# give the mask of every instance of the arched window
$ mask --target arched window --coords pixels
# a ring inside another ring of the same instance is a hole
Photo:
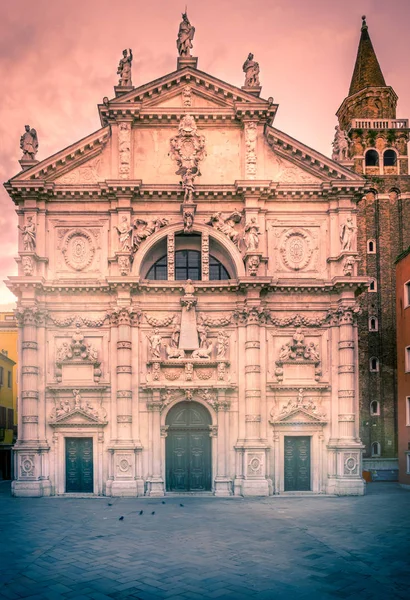
[[[374,167],[379,166],[379,155],[377,151],[375,150],[368,150],[365,155],[365,165],[370,167]]]
[[[370,413],[372,416],[376,416],[380,415],[380,405],[378,401],[376,400],[375,400],[370,403]]]
[[[368,240],[367,243],[367,253],[372,254],[376,253],[376,244],[375,240]]]
[[[378,319],[375,317],[370,317],[369,320],[369,331],[378,331]]]
[[[369,289],[368,287],[369,292],[377,292],[377,280],[374,278],[372,278],[369,283]]]
[[[369,363],[370,372],[378,372],[379,370],[379,359],[374,357],[371,357]]]
[[[185,281],[189,279],[196,281],[201,280],[201,252],[194,250],[179,250],[175,252],[175,279]],[[230,278],[229,273],[221,262],[210,254],[209,259],[209,280],[226,280]],[[148,271],[146,278],[150,280],[167,280],[167,256],[165,255],[155,262]]]
[[[395,151],[389,149],[384,152],[383,157],[383,166],[396,166],[397,162],[397,156]]]
[[[381,446],[379,442],[373,442],[371,448],[371,455],[375,457],[380,456],[381,454]]]

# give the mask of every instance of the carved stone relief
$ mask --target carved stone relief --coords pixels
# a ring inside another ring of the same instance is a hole
[[[22,454],[19,456],[20,464],[20,476],[24,478],[25,477],[35,477],[35,454]]]
[[[80,389],[73,389],[73,398],[66,397],[62,399],[54,399],[55,406],[49,418],[50,418],[51,423],[57,424],[62,421],[63,421],[69,416],[76,414],[84,416],[90,420],[95,422],[102,423],[106,422],[107,413],[102,404],[102,398],[97,406],[88,399],[83,399]]]
[[[241,237],[241,232],[234,227],[241,222],[242,218],[242,213],[235,210],[230,215],[224,216],[219,212],[214,213],[206,223],[206,224],[210,225],[220,232],[224,233],[239,249],[239,245]]]
[[[33,259],[29,256],[23,256],[22,259],[22,263],[23,271],[25,276],[32,276],[34,271],[34,264]]]
[[[312,398],[305,398],[305,393],[303,388],[299,388],[297,397],[288,399],[286,403],[282,405],[282,407],[277,409],[273,409],[271,413],[271,422],[277,422],[289,416],[294,413],[302,411],[308,415],[315,417],[316,420],[323,420],[326,415]]]
[[[65,342],[60,346],[56,348],[56,378],[58,382],[62,381],[64,364],[71,365],[88,364],[92,369],[92,375],[95,382],[99,381],[102,374],[100,367],[102,365],[98,359],[98,351],[88,342],[87,342],[82,332],[77,331],[73,334],[70,342]]]
[[[257,123],[253,121],[245,121],[244,125],[245,135],[245,175],[246,179],[256,179],[257,165],[256,147],[257,133]]]
[[[97,157],[82,165],[68,172],[56,179],[56,183],[64,185],[73,185],[81,183],[92,184],[102,180],[100,173],[101,157]]]
[[[120,179],[128,179],[130,176],[131,148],[131,123],[127,122],[120,122],[118,132],[119,160],[119,175]]]
[[[182,95],[183,105],[186,107],[190,107],[192,104],[192,93],[191,95],[192,90],[191,86],[187,85],[182,89]]]
[[[84,270],[87,267],[92,263],[96,249],[95,241],[88,231],[78,228],[69,231],[69,232],[64,238],[61,249],[66,264],[72,269],[78,271]]]
[[[309,362],[314,364],[314,379],[318,382],[322,373],[320,367],[320,357],[317,345],[313,342],[307,343],[303,332],[301,328],[297,328],[293,335],[292,340],[281,347],[276,364],[275,374],[278,382],[282,382],[284,377],[284,364],[289,363],[300,363]]]
[[[199,164],[206,157],[205,144],[205,137],[198,134],[195,118],[191,115],[187,114],[182,117],[179,125],[178,134],[170,139],[170,155],[172,159],[176,161],[179,168],[178,171],[182,170],[190,169],[194,170],[194,176],[200,175]],[[181,172],[177,174],[183,174]]]
[[[354,452],[355,453],[344,453],[343,455],[344,475],[351,476],[359,476],[359,457],[358,453]]]

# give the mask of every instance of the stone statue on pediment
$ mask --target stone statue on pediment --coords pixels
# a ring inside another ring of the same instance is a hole
[[[182,22],[180,23],[177,41],[176,41],[178,52],[180,56],[189,57],[191,55],[190,51],[193,47],[192,41],[195,33],[195,27],[192,26],[189,20],[187,13],[186,12],[182,14]]]
[[[243,66],[243,70],[245,73],[245,82],[244,87],[260,87],[259,74],[260,71],[258,62],[254,61],[254,55],[250,52]]]
[[[33,127],[31,130],[29,125],[25,125],[25,133],[21,136],[20,141],[20,147],[23,152],[22,160],[35,160],[35,156],[38,150],[38,143],[37,132]]]
[[[24,251],[34,252],[36,247],[36,227],[33,221],[31,216],[27,216],[27,224],[22,227],[18,226],[18,227],[22,233]]]
[[[117,71],[117,73],[120,77],[118,85],[122,87],[128,87],[132,86],[131,73],[131,68],[133,57],[131,48],[130,50],[124,49],[123,52],[123,57],[120,59]]]

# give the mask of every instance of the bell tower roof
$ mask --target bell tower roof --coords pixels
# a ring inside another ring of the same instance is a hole
[[[364,89],[370,87],[385,87],[386,83],[373,47],[369,34],[365,16],[362,16],[362,22],[361,33],[355,65],[349,91],[349,97]]]

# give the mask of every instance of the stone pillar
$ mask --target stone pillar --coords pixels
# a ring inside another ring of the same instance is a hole
[[[132,435],[132,403],[133,399],[132,386],[132,352],[131,329],[133,314],[129,307],[121,307],[111,313],[111,323],[118,328],[116,348],[116,376],[117,382],[116,403],[117,437],[110,449],[112,457],[112,473],[113,479],[107,482],[107,493],[110,492],[112,496],[123,496],[133,497],[139,495],[136,453],[141,448],[134,441]]]
[[[209,281],[209,234],[204,232],[203,231],[201,238],[201,263],[202,281]]]
[[[229,449],[227,439],[229,437],[228,420],[228,414],[230,403],[226,396],[225,390],[218,390],[218,398],[215,407],[218,414],[217,439],[217,471],[215,479],[215,496],[228,496],[232,495],[232,481],[228,474],[229,470]]]
[[[152,397],[147,403],[147,407],[151,414],[151,427],[152,455],[152,461],[151,474],[147,481],[147,496],[156,497],[160,497],[164,496],[164,481],[162,476],[161,467],[162,462],[161,459],[161,411],[163,407],[159,390],[154,390],[152,393]]]
[[[46,461],[43,455],[48,452],[49,446],[44,440],[40,441],[39,428],[39,378],[37,328],[38,323],[44,319],[45,315],[36,306],[18,309],[17,316],[20,328],[20,333],[22,340],[21,347],[22,351],[19,368],[20,396],[19,410],[21,414],[19,438],[14,448],[16,459],[16,465],[15,480],[12,485],[12,493],[16,496],[42,496],[51,494],[51,490]],[[44,390],[42,390],[41,398],[44,398]]]
[[[339,379],[338,404],[338,439],[334,447],[336,451],[336,462],[337,470],[335,492],[341,495],[362,495],[365,491],[364,481],[362,477],[362,458],[363,444],[355,437],[356,431],[355,420],[358,416],[355,404],[356,385],[355,370],[355,342],[354,321],[355,317],[354,306],[342,304],[339,308],[339,363],[338,367]]]
[[[247,306],[242,314],[246,322],[245,365],[245,435],[244,446],[245,450],[244,479],[242,485],[242,495],[269,495],[269,485],[266,477],[267,457],[267,446],[266,441],[261,439],[261,370],[260,347],[261,323],[264,319],[264,313],[260,303],[259,290],[255,289],[248,294]]]
[[[175,281],[175,235],[173,232],[168,234],[167,239],[167,271],[169,281]]]

